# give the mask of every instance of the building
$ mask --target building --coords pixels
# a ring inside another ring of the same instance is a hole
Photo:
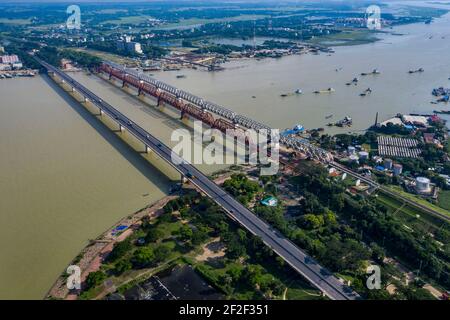
[[[19,57],[16,55],[2,55],[4,56],[0,56],[0,63],[8,64],[12,64],[20,62]]]
[[[11,70],[11,65],[9,64],[0,63],[0,71],[7,71]]]
[[[347,151],[349,155],[351,155],[355,154],[355,147],[353,146],[348,146]]]
[[[369,153],[365,151],[360,151],[359,153],[359,157],[361,160],[365,160],[368,159],[369,155]]]
[[[384,159],[384,166],[387,170],[391,170],[393,165],[393,161],[390,159],[386,159],[388,158]]]
[[[428,125],[428,118],[424,116],[403,115],[402,115],[402,120],[404,124],[409,124],[411,125],[423,127],[427,127]]]
[[[139,42],[126,42],[125,44],[127,52],[133,52],[141,54],[143,53],[141,45]]]
[[[123,41],[121,40],[116,42],[116,44],[117,50],[121,51],[125,51],[130,52],[142,54],[143,53],[142,48],[140,43],[131,41],[126,41],[130,39],[127,37],[125,41]]]
[[[394,176],[398,176],[402,174],[403,166],[400,164],[394,164],[393,166],[393,170]]]
[[[13,69],[21,69],[23,68],[23,64],[20,62],[15,62],[17,63],[13,63],[12,66]]]
[[[418,193],[430,193],[431,191],[431,184],[429,179],[425,177],[417,177],[416,180],[415,188]]]
[[[275,198],[273,197],[269,197],[267,198],[262,200],[261,203],[266,206],[270,206],[272,207],[277,206],[278,202],[279,201]]]

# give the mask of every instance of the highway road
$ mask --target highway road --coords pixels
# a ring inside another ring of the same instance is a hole
[[[222,207],[228,215],[254,235],[258,237],[294,269],[332,300],[351,300],[360,299],[359,295],[350,288],[342,283],[333,275],[280,233],[255,215],[193,166],[176,155],[172,155],[172,150],[160,141],[92,92],[60,70],[35,57],[38,62],[46,68],[48,72],[53,73],[96,106],[105,114],[111,117],[121,126],[159,156],[170,164],[200,190]]]
[[[332,161],[329,165],[350,175],[358,179],[372,187],[380,190],[380,191],[406,203],[413,207],[417,208],[431,215],[441,219],[445,221],[450,222],[450,215],[446,215],[442,213],[431,208],[414,201],[409,198],[402,195],[384,186],[379,184],[372,180],[355,172],[348,168],[340,164]]]

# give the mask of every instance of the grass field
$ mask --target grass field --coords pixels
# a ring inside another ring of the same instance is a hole
[[[440,207],[449,211],[450,211],[450,190],[444,190],[440,192],[439,196],[438,203]]]
[[[32,23],[30,19],[14,19],[4,18],[0,18],[0,24],[13,25],[24,25]]]
[[[427,233],[430,232],[434,232],[439,229],[446,224],[442,220],[429,215],[402,202],[387,195],[379,193],[376,200],[387,208],[389,213],[393,214],[402,221],[403,221],[405,225],[415,230],[420,230]]]
[[[368,30],[357,30],[347,29],[349,30],[344,30],[340,33],[316,37],[312,39],[307,41],[308,42],[313,44],[324,45],[340,46],[355,45],[370,43],[377,41],[378,39],[374,33]]]
[[[429,208],[438,212],[449,216],[450,218],[450,211],[438,206],[431,203],[424,199],[409,193],[405,192],[401,187],[397,186],[388,186],[390,189],[413,201]]]
[[[239,15],[239,16],[223,18],[211,19],[202,19],[196,18],[180,20],[178,23],[172,23],[160,26],[154,29],[173,29],[185,27],[192,26],[200,25],[210,23],[220,23],[224,22],[243,21],[253,20],[260,19],[267,17],[267,15]]]

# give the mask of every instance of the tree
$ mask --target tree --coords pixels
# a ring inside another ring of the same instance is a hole
[[[149,247],[143,247],[138,249],[134,252],[133,259],[133,264],[134,264],[138,267],[145,267],[155,262],[155,256],[153,250]]]
[[[177,231],[179,238],[183,241],[189,241],[192,239],[193,235],[193,230],[188,225],[184,225]]]
[[[89,273],[87,277],[85,282],[86,288],[87,290],[91,288],[95,287],[102,283],[107,277],[107,276],[103,271],[99,270],[100,271],[97,271]]]
[[[108,261],[113,262],[117,260],[122,257],[125,253],[129,251],[132,247],[131,243],[129,239],[126,239],[126,240],[116,243],[113,249],[110,253],[107,258]]]
[[[301,221],[303,226],[307,229],[317,229],[323,226],[324,224],[324,219],[322,215],[306,214],[300,218]]]
[[[197,229],[193,234],[191,238],[192,244],[194,245],[198,245],[205,241],[208,237],[208,233],[206,228],[204,227],[198,227]]]
[[[161,245],[154,249],[154,260],[157,262],[161,262],[165,260],[170,256],[170,252],[171,252],[170,248],[165,245]]]
[[[246,254],[246,249],[244,245],[235,237],[233,237],[227,244],[226,254],[228,258],[232,259],[236,259]]]
[[[132,265],[130,261],[125,259],[122,259],[117,262],[114,268],[114,273],[117,275],[119,275],[126,271],[131,269],[132,267]]]
[[[163,231],[157,228],[158,227],[153,227],[153,228],[149,230],[145,237],[145,241],[148,243],[153,242],[155,242],[162,239],[164,235]]]

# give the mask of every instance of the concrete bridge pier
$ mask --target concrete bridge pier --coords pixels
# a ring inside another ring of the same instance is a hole
[[[160,111],[164,111],[165,109],[165,103],[163,101],[162,102],[160,98],[158,98],[157,106]]]
[[[138,94],[136,95],[139,97],[142,95],[144,95],[141,87],[144,82],[142,81],[144,80],[139,80]]]
[[[101,117],[103,116],[104,112],[100,107],[99,110],[99,111],[96,115],[96,116]]]

